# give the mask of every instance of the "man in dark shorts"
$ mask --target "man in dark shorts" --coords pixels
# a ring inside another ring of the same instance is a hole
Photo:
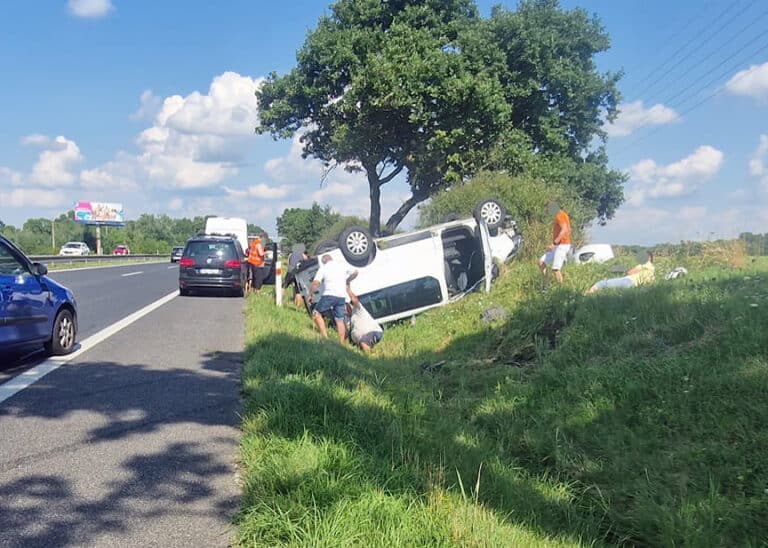
[[[308,298],[311,305],[314,293],[323,283],[323,293],[312,314],[313,319],[321,334],[324,338],[328,337],[327,331],[323,314],[330,311],[332,315],[336,325],[340,343],[344,344],[346,338],[345,311],[347,292],[347,285],[358,275],[358,271],[349,267],[342,262],[334,261],[330,255],[326,254],[321,257],[321,265],[316,274],[311,285]]]
[[[248,253],[247,260],[249,267],[249,279],[248,288],[259,294],[261,290],[263,283],[267,273],[265,265],[266,252],[263,243],[266,242],[267,235],[263,234],[256,238],[251,242]]]

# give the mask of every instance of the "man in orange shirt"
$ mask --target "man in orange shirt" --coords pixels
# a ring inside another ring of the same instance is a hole
[[[265,262],[266,252],[262,242],[262,238],[266,241],[266,233],[260,237],[256,237],[250,244],[248,254],[247,261],[249,265],[249,282],[250,289],[254,290],[259,294],[266,275]]]
[[[563,278],[561,270],[569,252],[571,247],[571,224],[568,214],[554,201],[550,201],[547,205],[547,213],[554,216],[553,235],[552,243],[548,246],[544,255],[540,258],[539,265],[543,275],[546,276],[548,271],[548,266],[552,270],[558,283],[563,284]]]

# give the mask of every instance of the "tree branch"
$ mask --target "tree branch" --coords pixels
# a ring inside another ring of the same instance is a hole
[[[379,179],[381,185],[385,184],[389,182],[401,172],[404,168],[404,164],[401,164],[395,168],[392,172],[386,176],[382,178]]]
[[[390,234],[394,232],[394,231],[413,207],[427,199],[429,195],[425,193],[415,193],[402,204],[394,214],[390,217],[385,226],[386,233]]]

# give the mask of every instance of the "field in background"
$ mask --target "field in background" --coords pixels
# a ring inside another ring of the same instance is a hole
[[[243,501],[238,519],[240,540],[244,545],[403,545],[556,546],[625,543],[644,545],[756,545],[768,542],[768,406],[764,405],[768,382],[768,262],[747,257],[740,268],[706,265],[699,258],[660,258],[659,273],[680,265],[690,269],[689,278],[628,291],[584,297],[581,292],[615,265],[566,267],[566,288],[545,287],[533,265],[520,263],[508,268],[489,294],[474,294],[451,306],[419,316],[414,327],[406,323],[389,328],[372,357],[318,338],[305,313],[288,307],[276,310],[268,297],[252,297],[248,300],[242,453]],[[503,320],[485,324],[480,315],[491,306],[503,306],[509,316]]]

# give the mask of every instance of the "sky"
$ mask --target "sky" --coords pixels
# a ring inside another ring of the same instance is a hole
[[[336,169],[326,176],[318,160],[302,159],[300,142],[253,134],[259,112],[254,91],[269,72],[285,73],[295,65],[295,53],[329,4],[322,0],[293,0],[286,2],[179,0],[40,0],[33,2],[4,2],[0,10],[0,114],[0,221],[19,226],[29,217],[54,217],[81,201],[123,202],[128,220],[147,212],[177,217],[211,214],[244,217],[274,233],[275,220],[286,207],[309,207],[314,201],[331,206],[342,214],[367,216],[369,205],[365,178]],[[595,59],[600,71],[623,71],[621,115],[607,126],[609,165],[628,174],[624,202],[608,225],[590,229],[591,241],[619,244],[649,244],[686,239],[732,237],[743,231],[768,232],[768,5],[762,0],[621,0],[561,0],[566,9],[581,7],[599,18],[611,38],[612,48]],[[399,179],[382,188],[383,221],[410,195],[407,185]],[[486,17],[495,3],[515,8],[516,2],[476,1]],[[406,219],[405,228],[416,222],[413,214]]]

